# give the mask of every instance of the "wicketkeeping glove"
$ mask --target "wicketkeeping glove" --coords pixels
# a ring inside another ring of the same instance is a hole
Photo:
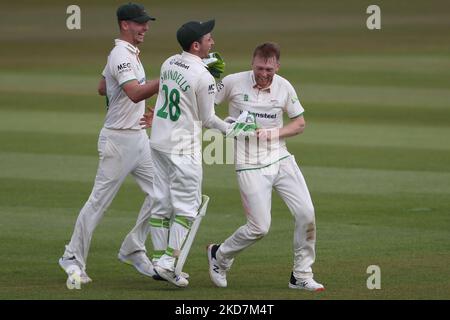
[[[209,54],[207,58],[203,59],[203,61],[207,66],[210,73],[216,78],[220,78],[221,75],[224,71],[225,67],[225,63],[224,61],[218,52],[213,52]]]
[[[226,138],[232,138],[240,136],[255,136],[257,127],[256,120],[254,114],[247,112],[249,111],[244,111],[238,118],[237,120],[230,125],[226,132]]]

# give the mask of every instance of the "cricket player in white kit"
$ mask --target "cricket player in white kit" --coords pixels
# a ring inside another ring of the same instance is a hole
[[[105,85],[109,104],[104,126],[100,133],[98,142],[99,164],[92,193],[79,214],[71,240],[67,246],[63,256],[59,261],[60,266],[67,272],[75,266],[81,268],[81,283],[86,283],[91,281],[86,272],[86,262],[93,232],[128,174],[132,174],[146,196],[135,226],[125,238],[119,252],[119,259],[123,262],[134,265],[138,271],[147,276],[156,276],[152,264],[146,255],[145,243],[149,230],[150,208],[150,194],[153,182],[153,167],[147,132],[140,127],[140,119],[145,111],[145,100],[158,92],[159,80],[146,81],[144,69],[139,58],[139,50],[136,46],[144,41],[144,36],[149,27],[148,20],[156,20],[147,14],[143,6],[138,4],[129,3],[118,8],[117,15],[120,28],[120,38],[115,40],[115,46],[110,53],[106,66],[102,74],[104,78],[100,83],[99,88]]]
[[[294,264],[289,287],[314,291],[322,291],[325,287],[313,280],[312,265],[315,259],[315,236],[316,230],[314,208],[306,183],[293,155],[288,152],[285,142],[285,138],[302,133],[305,126],[303,115],[304,110],[292,85],[285,79],[278,75],[280,51],[278,45],[273,43],[265,43],[255,48],[252,64],[252,71],[237,73],[226,76],[217,86],[216,104],[229,102],[229,116],[236,118],[245,110],[256,115],[257,137],[244,140],[235,139],[235,156],[237,177],[244,209],[247,217],[247,223],[239,228],[221,244],[212,244],[208,246],[209,273],[214,284],[219,287],[227,287],[226,273],[230,268],[236,255],[260,239],[268,233],[271,221],[271,203],[272,189],[276,190],[287,205],[295,220],[294,241]],[[290,123],[283,127],[283,113],[287,113]]]
[[[182,53],[170,57],[162,65],[160,75],[160,89],[155,108],[150,139],[155,172],[151,214],[151,235],[155,250],[161,254],[158,260],[154,260],[156,272],[163,278],[179,287],[186,287],[189,281],[181,275],[175,274],[175,262],[180,253],[184,241],[201,204],[202,162],[201,135],[202,127],[215,128],[225,134],[231,126],[215,115],[214,102],[216,87],[215,81],[202,59],[207,57],[214,42],[211,34],[215,20],[203,22],[191,21],[178,28],[177,39],[183,49]],[[163,240],[169,238],[168,244]]]

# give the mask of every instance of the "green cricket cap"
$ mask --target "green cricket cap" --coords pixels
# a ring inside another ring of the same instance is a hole
[[[148,14],[145,9],[143,5],[135,3],[128,3],[120,6],[117,10],[117,15],[118,21],[129,20],[139,23],[144,23],[150,20],[156,20],[155,18],[149,15]]]
[[[203,36],[209,33],[213,30],[215,23],[215,19],[204,22],[194,21],[190,21],[184,24],[178,29],[177,34],[177,39],[182,48],[188,48],[191,44],[199,39]]]

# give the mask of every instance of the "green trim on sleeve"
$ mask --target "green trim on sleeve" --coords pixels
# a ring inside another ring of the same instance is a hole
[[[136,80],[138,79],[135,78],[131,79],[130,79],[118,85],[122,88],[123,85],[131,81]]]
[[[301,116],[303,116],[304,112],[301,113],[293,117],[290,117],[291,120],[297,118]]]

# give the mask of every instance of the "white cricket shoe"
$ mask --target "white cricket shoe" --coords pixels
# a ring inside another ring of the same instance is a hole
[[[179,275],[184,278],[188,280],[189,280],[190,275],[188,273],[181,271]],[[154,277],[153,275],[153,279],[156,280],[166,281],[167,280],[163,278],[157,274]],[[159,259],[152,259],[153,266],[157,265]]]
[[[60,266],[66,273],[69,277],[72,276],[72,270],[75,268],[79,268],[80,272],[81,270],[80,276],[80,280],[81,284],[86,284],[93,281],[92,280],[88,275],[82,266],[81,263],[78,262],[75,257],[69,257],[71,258],[65,257],[61,257],[59,260],[59,264]]]
[[[188,280],[190,276],[188,273],[181,271],[180,274],[180,276]]]
[[[222,269],[218,264],[216,258],[216,253],[220,245],[215,244],[211,244],[207,246],[207,251],[209,266],[209,271],[210,277],[213,283],[218,287],[227,287],[226,270]]]
[[[162,278],[173,284],[178,287],[187,287],[189,283],[187,279],[186,279],[180,275],[176,275],[175,272],[156,265],[154,268],[157,274]]]
[[[118,259],[122,262],[126,264],[134,266],[136,270],[142,274],[153,278],[157,277],[157,273],[155,272],[154,267],[152,263],[147,256],[144,251],[138,251],[132,253],[128,255],[124,255],[120,253],[118,255]]]
[[[157,275],[153,276],[154,281],[155,280],[162,281],[168,281],[157,274],[155,271],[156,274]],[[188,280],[189,280],[190,275],[187,273],[182,271],[180,274],[180,276]]]
[[[289,284],[289,288],[294,289],[302,289],[304,290],[318,292],[325,291],[325,287],[321,284],[317,282],[312,278],[299,279],[294,276],[292,272]]]

